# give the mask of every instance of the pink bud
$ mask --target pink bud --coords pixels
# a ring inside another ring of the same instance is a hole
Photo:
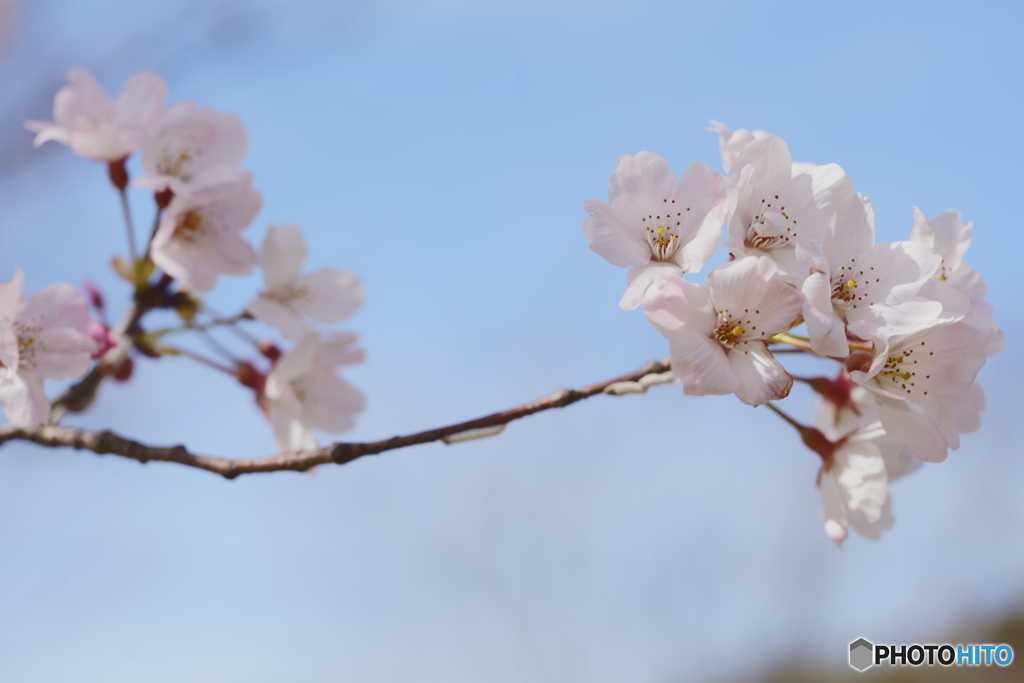
[[[87,279],[82,281],[82,290],[90,304],[99,311],[102,311],[104,307],[104,301],[103,296],[97,285],[90,280]]]
[[[847,408],[859,416],[860,412],[852,398],[851,391],[857,386],[842,367],[834,380],[823,377],[811,378],[808,383],[814,391],[820,394],[827,400],[835,405],[838,411]]]
[[[98,322],[92,321],[87,334],[97,343],[97,350],[92,356],[93,360],[101,357],[108,351],[118,345],[110,336],[106,327]]]

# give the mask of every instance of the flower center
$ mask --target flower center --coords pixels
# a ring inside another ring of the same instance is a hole
[[[741,342],[746,340],[744,336],[747,330],[756,330],[756,326],[752,326],[750,320],[743,320],[731,315],[728,310],[720,310],[718,313],[718,322],[712,334],[713,338],[728,349],[731,349]]]
[[[677,233],[681,226],[683,211],[677,211],[673,217],[671,210],[676,202],[675,200],[662,199],[666,205],[664,214],[658,215],[649,215],[641,219],[644,225],[646,238],[651,249],[653,259],[657,261],[669,261],[683,244]],[[690,207],[686,207],[685,211],[690,211]]]
[[[879,282],[879,278],[872,278],[874,267],[870,267],[866,270],[860,268],[855,259],[850,259],[850,263],[836,268],[832,283],[831,296],[834,307],[842,309],[857,308],[861,306],[870,306],[872,302],[865,301],[871,292],[870,284]]]
[[[37,335],[41,332],[41,328],[28,325],[21,323],[14,323],[15,332],[18,340],[19,363],[19,367],[30,369],[36,367],[36,356],[41,351],[45,351],[45,348],[38,342]]]
[[[202,238],[208,231],[204,216],[197,210],[192,210],[184,213],[179,217],[173,235],[173,239],[179,239],[186,242],[193,243]]]
[[[922,341],[909,348],[898,350],[893,350],[887,358],[883,367],[876,377],[876,381],[883,387],[911,394],[916,392],[927,396],[929,391],[922,389],[930,384],[930,373],[920,377],[914,367],[918,364],[918,360],[914,357],[916,352],[923,354],[925,350],[926,342]],[[925,358],[925,370],[929,367]],[[926,355],[934,355],[934,352],[930,352]]]
[[[779,203],[779,195],[774,195],[772,199],[762,199],[759,211],[755,215],[748,227],[744,243],[746,247],[767,251],[778,248],[785,247],[791,239],[797,236],[796,227],[797,221],[789,216],[784,206]],[[773,203],[777,205],[773,209]]]
[[[303,300],[310,298],[311,293],[308,287],[300,286],[293,284],[285,284],[267,292],[267,296],[277,302],[284,306],[289,307]]]

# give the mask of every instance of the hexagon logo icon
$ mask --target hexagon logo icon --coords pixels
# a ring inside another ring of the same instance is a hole
[[[863,672],[873,665],[873,644],[869,641],[863,638],[859,638],[850,644],[849,657],[849,665],[856,670]]]

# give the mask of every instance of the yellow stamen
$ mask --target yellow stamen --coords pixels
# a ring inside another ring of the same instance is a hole
[[[899,377],[904,380],[908,380],[912,377],[910,372],[905,372],[901,373],[893,371],[886,371],[881,374],[892,376]]]
[[[729,332],[734,336],[739,336],[739,335],[743,334],[743,330],[741,326],[737,325]]]
[[[657,235],[660,237],[665,231],[666,230],[664,226],[659,226],[656,230]]]
[[[846,282],[845,287],[845,289],[851,289],[856,287],[857,283],[855,279],[850,279]]]

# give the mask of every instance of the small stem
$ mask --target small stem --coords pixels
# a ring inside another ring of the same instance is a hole
[[[132,267],[138,261],[138,254],[134,231],[133,220],[131,214],[127,192],[125,188],[120,188],[118,192],[120,199],[126,228],[128,243]]]
[[[158,206],[151,229],[151,232],[147,244],[143,258],[149,258],[151,251],[153,240],[160,226],[164,210],[164,207],[160,207]]]
[[[787,333],[779,333],[768,339],[768,343],[783,343],[788,344],[804,351],[813,352],[808,339],[802,337],[791,335]]]
[[[200,336],[209,347],[233,363],[237,364],[239,360],[234,354],[219,342],[206,330],[199,330]]]
[[[804,426],[797,422],[787,414],[770,402],[764,404],[788,423],[799,431],[803,430]]]
[[[176,354],[187,357],[211,368],[222,372],[229,375],[234,376],[234,370],[213,360],[192,351],[184,348],[164,346],[163,348]]]

